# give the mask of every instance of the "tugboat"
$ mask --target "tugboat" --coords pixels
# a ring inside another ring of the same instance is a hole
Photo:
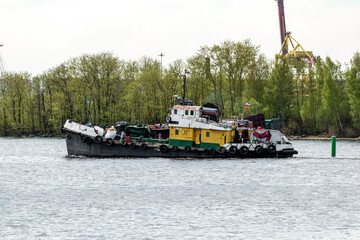
[[[211,103],[203,106],[193,106],[192,101],[185,99],[185,93],[186,75],[184,75],[184,93],[183,98],[174,96],[178,103],[170,108],[170,112],[166,120],[168,124],[159,124],[151,126],[143,125],[129,125],[125,122],[120,122],[109,128],[105,128],[97,124],[85,123],[78,123],[68,119],[61,129],[67,135],[66,140],[67,151],[69,156],[104,157],[138,157],[142,158],[151,157],[180,158],[271,158],[275,157],[279,158],[290,157],[298,153],[285,136],[278,130],[263,129],[249,120],[240,120],[222,121],[217,107]]]
[[[129,125],[125,122],[120,122],[110,128],[105,128],[96,124],[84,123],[78,123],[68,119],[61,130],[67,134],[66,141],[68,155],[73,156],[100,157],[155,157],[178,158],[255,158],[290,157],[298,153],[285,136],[280,131],[253,127],[253,122],[247,120],[221,121],[217,108],[179,104],[171,107],[167,120],[168,124],[159,124],[154,126],[140,125]]]

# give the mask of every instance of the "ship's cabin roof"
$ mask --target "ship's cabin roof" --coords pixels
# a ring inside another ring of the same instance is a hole
[[[179,109],[194,110],[202,110],[203,107],[201,106],[197,106],[181,105],[176,105],[171,108],[173,109]]]

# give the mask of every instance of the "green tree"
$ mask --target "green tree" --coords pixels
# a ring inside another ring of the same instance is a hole
[[[302,106],[301,112],[301,116],[305,126],[306,126],[307,131],[308,131],[314,135],[317,131],[317,121],[318,115],[317,113],[319,109],[320,103],[321,98],[320,98],[317,90],[316,79],[313,74],[309,73],[308,84],[308,96],[305,98],[304,103]]]
[[[328,127],[339,126],[342,131],[343,129],[343,123],[346,116],[348,114],[346,106],[348,105],[347,100],[345,92],[345,83],[343,74],[341,70],[341,64],[335,64],[328,56],[323,65],[323,71],[324,75],[323,82],[323,87],[321,91],[322,99],[322,105],[324,114],[322,120],[324,125]]]
[[[292,109],[294,101],[294,76],[291,67],[285,59],[279,59],[279,62],[275,63],[274,67],[272,71],[267,85],[265,91],[265,98],[266,106],[265,111],[268,117],[281,117],[284,121],[292,117],[293,113]]]
[[[350,108],[350,113],[352,117],[352,121],[354,126],[359,129],[360,129],[360,53],[358,52],[354,54],[354,56],[351,61],[351,66],[346,72],[346,77],[347,89],[346,87],[347,94],[349,98]]]
[[[265,56],[263,55],[259,55],[257,59],[249,66],[249,72],[245,80],[245,84],[244,97],[245,101],[249,102],[251,98],[255,100],[255,101],[261,105],[264,103],[265,88],[267,84],[267,81],[269,77],[269,64]]]
[[[254,69],[251,72],[251,68],[256,68],[255,67],[255,62],[257,58],[259,47],[252,44],[249,39],[242,42],[225,41],[220,44],[216,44],[211,47],[207,46],[200,48],[196,55],[189,59],[188,64],[192,72],[192,83],[191,88],[192,96],[197,99],[196,103],[208,101],[209,100],[219,105],[221,112],[227,106],[227,115],[240,114],[239,106],[243,104],[243,97],[245,86],[245,82],[249,74],[255,74]],[[262,64],[264,59],[263,57],[259,57],[258,61]]]

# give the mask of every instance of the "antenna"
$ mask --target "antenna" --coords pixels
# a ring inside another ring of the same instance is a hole
[[[162,59],[165,55],[162,53],[159,55],[157,56],[160,56],[161,60],[161,75],[162,73]]]

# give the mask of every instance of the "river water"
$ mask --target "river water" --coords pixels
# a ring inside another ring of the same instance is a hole
[[[65,139],[30,138],[26,139],[0,138],[0,239],[360,239],[360,142],[337,142],[337,158],[331,158],[331,143],[327,141],[293,141],[294,146],[300,153],[293,158],[285,159],[208,160],[137,159],[104,159],[70,158],[66,157]]]

